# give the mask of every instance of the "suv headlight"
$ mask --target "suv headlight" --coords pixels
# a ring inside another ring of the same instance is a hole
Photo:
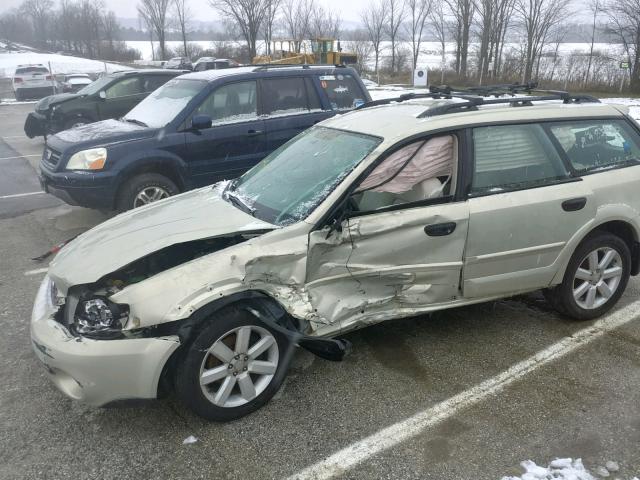
[[[105,164],[107,157],[107,150],[104,148],[96,148],[81,151],[71,156],[66,167],[69,170],[102,170]]]
[[[81,334],[119,334],[128,316],[128,307],[125,305],[116,304],[103,297],[93,297],[79,302],[76,309],[74,324],[76,331]]]

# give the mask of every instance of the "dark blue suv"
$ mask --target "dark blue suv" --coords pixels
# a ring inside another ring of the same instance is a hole
[[[356,72],[348,66],[256,66],[191,73],[173,79],[155,91],[119,120],[108,120],[64,131],[48,138],[41,164],[41,182],[45,190],[70,204],[105,210],[126,210],[188,190],[238,176],[253,166],[268,154],[305,129],[337,113],[354,108],[370,100],[369,94]]]

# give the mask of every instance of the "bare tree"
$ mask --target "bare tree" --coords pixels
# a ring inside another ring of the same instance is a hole
[[[444,77],[446,62],[446,50],[447,28],[447,22],[446,22],[444,6],[442,1],[436,1],[433,6],[429,15],[430,23],[436,38],[440,44],[441,50],[441,83],[444,84]],[[415,63],[414,68],[415,70]]]
[[[167,25],[167,12],[170,4],[170,0],[140,0],[138,6],[138,11],[148,25],[150,25],[155,33],[159,44],[161,60],[166,60],[166,46],[165,42]]]
[[[153,25],[149,17],[144,13],[139,10],[138,9],[139,28],[143,23],[149,36],[150,45],[151,47],[152,59],[154,62],[156,58],[153,38],[153,34],[154,30]]]
[[[432,0],[406,0],[406,7],[408,11],[407,15],[408,23],[406,29],[411,41],[412,59],[412,65],[414,70],[416,68],[424,30],[431,11],[433,7]]]
[[[640,92],[640,0],[612,0],[607,7],[606,11],[609,18],[609,25],[607,31],[617,36],[623,45],[623,49],[631,64],[630,77],[630,88],[632,92],[636,93]]]
[[[516,14],[522,25],[525,36],[525,62],[522,81],[527,82],[531,80],[534,67],[538,63],[538,59],[541,54],[546,42],[549,40],[549,33],[551,29],[566,20],[569,5],[571,0],[516,0],[514,8]]]
[[[360,30],[358,30],[353,33],[351,40],[344,43],[347,50],[356,54],[357,56],[357,62],[356,67],[359,73],[363,73],[367,70],[367,66],[373,54],[374,50],[373,44],[368,38],[367,32]]]
[[[22,5],[21,8],[25,15],[29,17],[33,25],[34,33],[39,44],[46,47],[49,31],[49,21],[51,10],[53,7],[53,0],[25,0]]]
[[[396,55],[397,53],[396,44],[399,39],[400,28],[405,18],[406,12],[404,0],[385,0],[387,5],[388,17],[386,32],[391,42],[391,54],[390,69],[392,73],[395,73],[397,67],[396,62]]]
[[[273,34],[274,26],[276,22],[276,18],[279,12],[282,0],[272,0],[268,5],[265,14],[263,25],[263,31],[265,42],[266,48],[266,52],[268,55],[272,53],[271,50],[271,45]]]
[[[480,40],[478,74],[479,72],[480,82],[491,70],[494,75],[499,71],[503,45],[510,18],[513,11],[515,0],[478,0],[476,4]],[[489,65],[493,65],[492,69]]]
[[[320,4],[315,4],[312,8],[309,29],[309,34],[313,39],[326,38],[337,38],[339,35],[341,21],[338,15],[330,10],[325,10]]]
[[[469,44],[471,27],[475,14],[475,5],[473,0],[445,0],[454,19],[454,27],[453,36],[456,43],[456,60],[455,65],[457,74],[463,78],[467,76]]]
[[[184,55],[188,57],[187,35],[187,31],[191,17],[191,12],[187,0],[173,0],[173,11],[175,15],[175,21],[177,25],[180,30],[183,44]]]
[[[601,12],[603,7],[603,0],[590,0],[588,7],[591,12],[592,16],[592,23],[590,45],[588,63],[584,79],[584,86],[589,82],[589,77],[592,63],[593,59],[595,38],[596,34],[597,26],[597,22],[598,16]]]
[[[293,48],[296,53],[300,53],[303,42],[309,31],[312,13],[313,5],[311,0],[284,0],[283,9],[282,8],[283,15],[282,19],[286,33],[293,42]]]
[[[379,62],[382,49],[382,44],[388,16],[387,5],[386,0],[380,0],[379,2],[368,6],[361,14],[362,22],[365,28],[367,36],[373,47],[375,62],[375,72],[378,77],[379,73]]]
[[[252,58],[256,56],[256,46],[260,31],[262,25],[266,14],[273,0],[209,0],[210,5],[221,13],[226,18],[236,23],[241,32],[242,36],[246,42],[249,50],[249,56]]]

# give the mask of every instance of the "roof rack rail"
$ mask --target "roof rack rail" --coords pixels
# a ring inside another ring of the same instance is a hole
[[[561,91],[547,95],[540,95],[518,96],[503,98],[485,99],[484,97],[460,96],[455,96],[455,98],[461,98],[465,101],[459,102],[455,102],[427,109],[417,116],[417,118],[426,118],[451,113],[456,113],[464,111],[477,110],[477,107],[483,105],[508,104],[513,107],[522,106],[532,106],[534,102],[557,100],[562,100],[564,104],[573,103],[600,103],[599,99],[588,95],[582,95],[572,96],[566,92]]]
[[[428,92],[422,93],[409,92],[396,97],[370,101],[356,108],[360,109],[421,98],[440,99],[460,99],[464,101],[438,105],[428,109],[421,113],[417,118],[422,118],[463,111],[476,110],[479,105],[508,104],[512,106],[532,106],[534,102],[556,100],[560,100],[564,103],[601,103],[598,98],[588,95],[572,95],[567,91],[538,89],[537,81],[518,84],[502,84],[462,88],[457,88],[444,85],[430,87]],[[496,97],[491,99],[486,97]]]
[[[330,64],[299,64],[289,63],[285,64],[265,63],[260,64],[255,64],[249,65],[253,67],[257,67],[255,71],[259,71],[266,70],[273,68],[284,68],[299,67],[304,69],[308,69],[312,67],[338,68],[346,68],[346,65]]]

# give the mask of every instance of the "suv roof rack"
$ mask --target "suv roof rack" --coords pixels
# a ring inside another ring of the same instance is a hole
[[[371,101],[356,108],[358,109],[421,98],[440,99],[460,99],[464,101],[440,105],[428,109],[421,113],[417,118],[423,118],[457,112],[475,110],[481,105],[506,104],[513,106],[532,106],[534,102],[554,100],[562,100],[564,104],[573,103],[601,103],[598,98],[588,95],[572,95],[566,91],[538,89],[535,82],[520,84],[502,84],[465,88],[454,88],[446,85],[440,86],[430,86],[429,92],[421,93],[412,92],[403,94],[397,97]],[[486,97],[496,97],[491,99]],[[534,93],[539,95],[530,95]]]
[[[340,68],[346,68],[346,65],[330,64],[277,64],[264,63],[260,64],[254,64],[250,66],[258,67],[253,71],[258,71],[267,70],[273,68],[284,68],[299,67],[305,69],[310,69],[311,67]]]

